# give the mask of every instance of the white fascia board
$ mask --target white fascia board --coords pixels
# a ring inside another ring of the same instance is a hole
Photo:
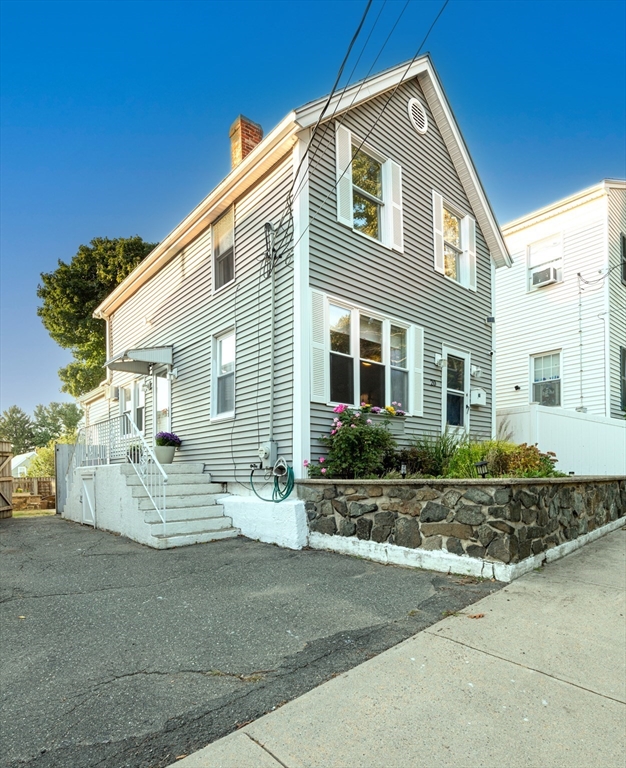
[[[438,76],[429,59],[426,68],[418,78],[425,96],[442,135],[487,244],[496,267],[510,267],[512,263],[505,241],[470,155]]]
[[[361,81],[335,95],[330,102],[324,120],[332,115],[336,117],[340,114],[365,102],[393,88],[403,81],[408,81],[427,70],[430,65],[429,55],[424,55],[411,64],[407,72],[408,63],[404,63],[370,78],[365,85]],[[307,104],[295,111],[295,118],[301,127],[306,128],[314,126],[317,122],[329,96],[325,96]]]
[[[297,140],[297,132],[300,128],[294,120],[295,114],[292,112],[264,138],[262,142],[170,233],[125,279],[94,311],[94,317],[105,318],[109,316],[157,272],[212,223],[239,197],[262,176],[282,157],[290,151]]]
[[[525,215],[503,226],[502,230],[505,236],[509,236],[538,223],[561,214],[569,210],[605,196],[608,188],[620,188],[621,183],[605,181],[600,183]],[[621,185],[626,189],[626,182],[622,182]]]

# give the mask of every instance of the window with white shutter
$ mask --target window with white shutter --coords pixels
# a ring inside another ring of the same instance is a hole
[[[434,269],[448,278],[471,290],[477,291],[476,236],[476,223],[474,218],[468,215],[464,215],[446,202],[441,194],[433,190],[433,237]]]
[[[383,157],[373,149],[365,145],[344,126],[339,125],[336,130],[336,174],[337,220],[357,232],[371,238],[396,251],[403,252],[403,215],[401,166],[393,160]]]

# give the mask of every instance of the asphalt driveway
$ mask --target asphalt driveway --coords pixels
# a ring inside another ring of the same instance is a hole
[[[0,520],[0,617],[1,733],[0,766],[133,768],[165,766],[386,649],[502,586],[496,583],[396,567],[320,551],[291,551],[241,538],[172,550],[156,551],[117,536],[55,518]]]

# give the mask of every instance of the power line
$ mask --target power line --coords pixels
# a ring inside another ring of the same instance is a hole
[[[422,49],[434,27],[448,4],[450,0],[444,0],[443,4],[421,43],[414,56],[408,65],[400,80],[393,89],[390,95],[372,126],[368,131],[365,137],[358,146],[356,150],[353,150],[351,159],[342,173],[315,212],[314,216],[311,218],[298,239],[293,246],[294,250],[313,223],[331,195],[336,189],[339,183],[347,171],[351,166],[354,158],[361,149],[382,118],[389,104],[400,86],[404,81],[410,69],[418,57]]]
[[[313,164],[323,143],[330,125],[338,110],[342,99],[359,62],[364,52],[386,4],[385,0],[373,25],[357,60],[339,98],[332,114],[325,123],[324,131],[310,160],[310,170],[314,171],[321,163],[332,141],[332,132],[331,137],[324,147],[321,155],[315,164]],[[402,9],[365,76],[361,81],[349,105],[340,120],[338,126],[342,125],[345,120],[349,110],[357,99],[360,92],[387,45],[411,0],[406,0]],[[307,181],[305,175],[301,178],[297,188],[293,194],[293,187],[299,174],[296,173],[287,197],[285,208],[282,213],[277,229],[279,231],[286,214],[290,212],[293,204]],[[280,253],[289,233],[285,231],[276,250]],[[319,120],[311,135],[306,151],[308,151],[315,138],[315,132],[320,124]],[[298,173],[302,164],[302,160],[298,167]]]

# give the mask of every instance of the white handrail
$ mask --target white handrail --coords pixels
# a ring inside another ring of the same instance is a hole
[[[166,497],[167,475],[144,436],[127,413],[114,418],[99,422],[79,430],[74,450],[71,457],[66,475],[68,498],[74,478],[75,470],[80,467],[128,462],[132,465],[159,517],[163,524],[163,533],[166,533],[167,514]]]

